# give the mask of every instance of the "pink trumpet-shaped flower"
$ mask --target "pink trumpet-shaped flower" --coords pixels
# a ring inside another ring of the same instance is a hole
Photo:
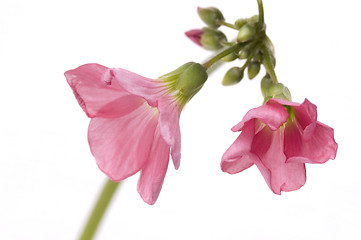
[[[302,104],[287,101],[278,99],[271,99],[266,104],[251,110],[246,114],[241,122],[232,128],[232,131],[241,131],[240,135],[227,151],[223,155],[221,163],[221,169],[225,172],[232,174],[240,172],[250,167],[254,164],[258,167],[266,182],[273,192],[280,195],[282,191],[290,191],[297,190],[305,184],[306,178],[306,174],[305,163],[324,163],[330,159],[335,159],[338,146],[334,139],[334,132],[332,128],[317,121],[317,107],[306,99]]]
[[[172,79],[149,79],[120,68],[110,69],[98,64],[86,64],[65,73],[66,78],[83,110],[91,119],[88,130],[88,139],[91,151],[96,160],[98,166],[112,181],[120,181],[140,171],[140,177],[138,183],[138,191],[144,201],[149,204],[154,204],[161,190],[168,165],[170,151],[176,170],[180,163],[181,134],[180,136],[179,121],[180,113],[185,103],[189,98],[184,99],[182,94],[176,88],[178,78],[174,79],[174,73]]]

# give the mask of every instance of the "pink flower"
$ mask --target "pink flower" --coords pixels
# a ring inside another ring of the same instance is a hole
[[[98,64],[86,64],[65,73],[66,78],[83,110],[91,119],[88,130],[88,139],[91,151],[100,169],[113,181],[120,181],[140,171],[140,175],[137,189],[143,200],[149,204],[154,204],[160,192],[168,166],[170,151],[176,170],[180,166],[181,137],[179,126],[180,113],[184,105],[190,98],[177,90],[183,72],[189,69],[184,66],[160,79],[149,79],[120,68],[110,69]]]
[[[335,159],[338,146],[334,139],[334,133],[333,129],[317,121],[317,107],[306,99],[302,104],[287,101],[278,99],[271,99],[264,105],[250,110],[244,117],[242,121],[232,128],[232,131],[242,131],[238,138],[224,154],[221,163],[221,169],[225,172],[232,174],[240,172],[250,167],[254,164],[258,167],[266,182],[273,192],[280,195],[282,191],[290,191],[297,190],[305,184],[306,178],[306,174],[305,163],[324,163],[330,159]]]
[[[190,30],[186,32],[185,31],[185,35],[196,44],[202,47],[203,46],[201,42],[201,38],[204,31],[201,29],[192,29],[194,30]]]

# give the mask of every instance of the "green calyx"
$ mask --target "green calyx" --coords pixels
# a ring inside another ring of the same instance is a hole
[[[262,94],[264,98],[264,102],[267,102],[270,98],[283,99],[288,101],[292,101],[291,94],[288,88],[286,87],[281,83],[274,83],[269,75],[266,75],[261,81],[261,88]]]
[[[224,19],[223,15],[220,10],[214,7],[202,8],[199,7],[197,11],[198,11],[198,14],[204,23],[205,23],[211,28],[216,29],[222,24],[220,23],[224,21]]]
[[[176,99],[180,104],[182,108],[201,88],[207,79],[208,75],[205,69],[201,64],[193,62],[188,62],[175,70],[167,74],[160,77],[160,79],[167,84],[169,92],[175,93]]]

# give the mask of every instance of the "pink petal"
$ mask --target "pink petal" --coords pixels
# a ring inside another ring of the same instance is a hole
[[[204,31],[201,29],[195,29],[185,32],[185,35],[196,44],[202,47],[203,45],[201,43],[201,38]]]
[[[151,106],[156,107],[158,98],[162,96],[166,90],[165,85],[158,80],[147,78],[121,68],[113,68],[111,71],[114,76],[116,81],[127,91],[135,95],[141,96],[146,99]]]
[[[254,121],[248,121],[245,125],[240,135],[224,154],[221,163],[221,167],[222,171],[233,174],[240,172],[248,168],[254,164],[254,155],[250,153],[252,141],[254,136]]]
[[[284,132],[284,152],[287,158],[288,159],[295,156],[299,156],[302,147],[303,141],[303,130],[302,128],[297,121],[297,120],[292,121],[294,122],[288,123],[287,122]]]
[[[284,135],[282,128],[275,132],[273,132],[269,129],[265,128],[255,136],[252,147],[252,151],[259,157],[259,161],[255,161],[255,162],[266,182],[274,193],[281,194],[281,191],[291,191],[296,190],[303,186],[306,180],[306,173],[304,163],[298,163],[292,164],[286,163],[286,157],[283,152]]]
[[[170,150],[168,145],[161,136],[160,132],[158,127],[155,133],[153,145],[147,162],[143,168],[138,182],[138,191],[142,198],[145,202],[151,205],[155,203],[158,197],[161,190],[166,173],[169,161],[169,154]]]
[[[304,130],[307,128],[307,133],[306,130],[303,134],[303,139],[308,139],[313,133],[314,128],[317,120],[317,106],[313,104],[307,99],[306,98],[302,104],[301,104],[281,99],[270,99],[269,102],[275,102],[282,105],[287,106],[291,106],[294,111],[295,115],[296,118],[299,124]]]
[[[303,103],[299,106],[297,107],[293,107],[295,114],[295,116],[301,127],[304,129],[311,124],[316,122],[317,120],[317,106],[313,104],[307,99],[305,99]]]
[[[301,105],[302,104],[300,104],[296,102],[292,102],[282,99],[272,98],[274,99],[271,99],[267,102],[272,103],[277,103],[281,105],[288,106],[297,107]]]
[[[247,113],[243,118],[241,122],[236,125],[232,128],[232,131],[240,131],[244,126],[244,124],[252,119],[257,119],[266,124],[269,128],[273,130],[277,130],[281,125],[287,121],[288,117],[288,113],[286,109],[281,105],[276,102],[270,101],[266,103],[266,104],[256,108],[252,109],[249,111]]]
[[[73,70],[70,70],[65,73],[66,78],[74,93],[80,105],[87,115],[89,117],[94,118],[92,117],[112,118],[119,117],[127,114],[143,104],[144,100],[140,97],[130,94],[120,87],[118,83],[111,81],[110,69],[98,64],[85,64]]]
[[[158,106],[159,114],[159,122],[160,132],[162,136],[165,141],[171,148],[171,152],[173,163],[176,169],[178,169],[180,165],[181,151],[181,136],[179,124],[180,113],[181,111],[177,102],[172,100],[168,97],[164,97],[159,100]]]
[[[99,168],[114,181],[120,181],[132,175],[140,170],[144,165],[147,159],[152,146],[155,130],[157,125],[158,115],[157,111],[145,103],[143,105],[131,113],[121,118],[111,119],[95,118],[91,120],[88,131],[88,138],[91,150],[97,162]]]
[[[311,138],[307,141],[303,141],[301,148],[298,154],[293,158],[288,159],[288,162],[294,162],[315,163],[324,163],[330,159],[335,159],[337,151],[338,145],[334,139],[334,130],[330,127],[324,124],[317,122],[314,132]]]

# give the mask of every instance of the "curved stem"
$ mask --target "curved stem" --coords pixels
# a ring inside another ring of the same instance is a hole
[[[93,239],[93,237],[102,218],[120,182],[114,182],[108,179],[104,186],[102,191],[98,199],[86,224],[80,237],[78,238],[81,240],[89,240]]]
[[[241,43],[237,43],[221,52],[217,54],[206,62],[204,63],[203,64],[203,65],[206,70],[210,68],[211,66],[217,62],[222,58],[233,52],[238,51],[247,44],[248,44],[248,42],[245,42]]]
[[[245,70],[251,61],[251,58],[248,58],[244,64],[241,68],[243,71]]]
[[[237,30],[239,30],[235,25],[228,23],[224,21],[221,21],[220,24],[227,27]]]
[[[266,70],[266,72],[270,74],[272,81],[274,84],[278,83],[278,82],[275,71],[274,66],[272,62],[270,50],[266,47],[268,46],[263,45],[262,48],[263,54],[264,52],[264,57],[263,64]]]
[[[261,26],[264,24],[264,12],[262,0],[257,0],[259,12],[259,22]]]

